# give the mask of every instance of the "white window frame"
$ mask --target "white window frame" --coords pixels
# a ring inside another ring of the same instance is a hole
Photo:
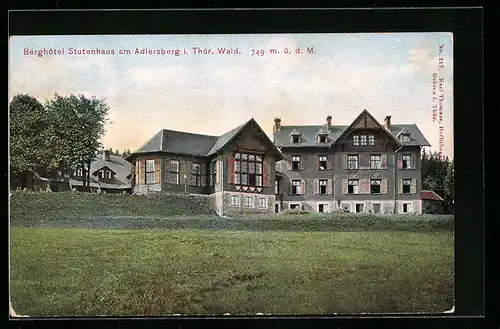
[[[402,203],[402,213],[407,214],[411,213],[412,211],[412,203],[408,202],[404,202],[406,203]],[[407,210],[405,213],[404,208],[405,204],[407,206]]]
[[[349,179],[348,182],[348,194],[356,195],[359,194],[359,179]],[[353,192],[351,193],[349,193],[349,186],[353,186]],[[356,183],[356,184],[353,183],[357,182]],[[351,183],[352,181],[352,185]]]
[[[360,144],[359,139],[359,135],[353,135],[353,145],[355,146],[359,146]]]
[[[354,211],[355,209],[355,213],[364,213],[365,211],[365,204],[360,202],[356,202],[355,204]],[[357,206],[360,205],[361,205],[362,209],[362,211],[358,212],[357,210]]]
[[[328,184],[328,180],[326,179],[319,179],[318,186],[318,194],[322,195],[326,195],[327,193],[328,187],[327,189]],[[323,194],[321,191],[321,187],[323,186],[325,187],[325,191]]]
[[[370,179],[370,194],[381,194],[381,184],[382,180],[380,179]],[[378,185],[379,187],[379,192],[377,193],[372,193],[371,187],[373,186],[371,185]],[[378,184],[373,184],[373,181],[378,181]]]
[[[412,179],[403,179],[402,183],[403,187],[402,191],[400,191],[404,194],[411,194],[411,187]],[[409,190],[408,192],[404,192],[405,188],[405,186],[409,186]],[[405,181],[408,182],[410,183],[405,183]]]
[[[381,155],[379,155],[373,154],[375,155],[370,155],[370,169],[381,169],[381,164],[382,160],[381,159]]]
[[[301,180],[292,180],[292,195],[300,195],[302,194],[301,187]],[[295,193],[293,193],[293,186],[295,186]],[[295,183],[298,182],[298,184]]]
[[[244,206],[247,208],[254,208],[254,200],[253,196],[245,196],[244,199]],[[250,203],[248,202],[250,199]]]
[[[367,140],[367,135],[360,135],[360,145],[362,146],[366,146],[368,145]]]
[[[294,205],[298,206],[298,210],[301,210],[301,203],[289,203],[289,210],[292,210],[292,205]]]
[[[368,135],[368,145],[370,146],[374,146],[375,144],[375,136],[373,135]]]
[[[325,155],[321,155],[319,156],[318,157],[318,170],[322,171],[327,170],[328,165],[327,164],[327,156]],[[324,162],[324,166],[325,165],[323,169],[322,168],[321,162]]]
[[[322,202],[322,204],[318,204],[318,213],[320,213],[319,209],[321,205],[323,206],[323,212],[321,213],[326,213],[328,212],[329,204],[323,204]]]
[[[145,172],[144,170],[145,176],[145,183],[148,185],[154,184],[156,183],[155,170],[155,160],[153,159],[149,159],[145,160]],[[152,170],[149,170],[148,169],[148,162],[149,164],[149,169],[151,169],[151,165],[152,166]],[[152,176],[152,180],[151,182],[151,178]]]
[[[266,198],[259,198],[259,208],[262,209],[267,209],[268,207],[268,199]]]
[[[301,156],[292,156],[292,170],[296,171],[301,170]],[[298,164],[297,169],[294,169],[294,163],[297,163]]]
[[[347,158],[347,169],[351,170],[355,170],[359,169],[359,155],[348,155]],[[353,167],[351,167],[351,163],[353,163],[354,162],[355,164],[355,166]],[[355,163],[354,160],[354,158],[355,159]]]
[[[231,206],[236,207],[240,207],[240,196],[238,195],[231,195]]]
[[[412,169],[411,162],[411,154],[403,154],[402,157],[402,168],[405,169]]]

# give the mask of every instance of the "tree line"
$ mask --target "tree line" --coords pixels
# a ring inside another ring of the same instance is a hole
[[[55,94],[53,98],[46,101],[43,105],[35,98],[26,94],[16,94],[9,105],[10,115],[10,179],[11,187],[32,188],[33,180],[35,174],[45,177],[66,176],[76,168],[87,168],[87,176],[83,185],[87,187],[90,180],[90,165],[102,148],[101,139],[104,134],[109,107],[104,100],[94,97],[89,98],[82,95],[77,95],[62,96]]]
[[[442,210],[443,213],[453,213],[454,193],[454,161],[445,156],[441,158],[438,152],[427,152],[424,148],[421,155],[422,185],[422,189],[434,191],[436,193],[444,199]]]

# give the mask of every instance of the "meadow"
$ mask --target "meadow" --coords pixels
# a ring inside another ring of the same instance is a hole
[[[453,218],[449,216],[356,216],[349,214],[313,215],[249,216],[238,218],[220,218],[208,212],[198,215],[187,212],[160,213],[150,210],[155,201],[163,210],[166,203],[144,198],[148,211],[136,207],[144,204],[130,196],[81,196],[92,200],[81,201],[72,194],[46,193],[53,196],[21,193],[11,196],[10,241],[10,284],[12,305],[17,313],[33,316],[153,316],[179,314],[252,314],[261,313],[274,315],[419,312],[443,312],[452,308],[454,292]],[[110,209],[118,200],[134,201],[136,206],[126,213],[120,205]],[[71,196],[73,204],[65,207],[63,201],[57,210],[49,209],[51,205]],[[101,198],[101,209],[82,212],[88,205],[95,204],[95,198]]]

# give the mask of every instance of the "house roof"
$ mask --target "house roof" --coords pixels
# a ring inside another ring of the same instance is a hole
[[[427,190],[421,190],[421,199],[424,200],[429,200],[444,201],[444,199],[438,195],[438,194],[433,191]]]
[[[151,153],[160,152],[190,155],[204,157],[212,155],[224,147],[230,142],[251,122],[258,125],[253,118],[246,122],[227,132],[220,136],[216,136],[206,135],[163,129],[156,134],[141,147],[126,158],[128,161],[137,154],[146,153]],[[280,154],[282,153],[276,148],[276,152]],[[266,139],[268,137],[263,133]]]
[[[109,161],[105,161],[102,154],[99,154],[96,158],[91,164],[90,171],[92,173],[91,178],[90,184],[92,187],[113,188],[130,188],[131,186],[130,181],[128,177],[131,172],[131,163],[125,159],[120,156],[113,155],[109,155]],[[107,168],[114,172],[113,181],[111,182],[99,182],[98,178],[93,174],[104,168]],[[75,179],[70,179],[71,185],[77,186],[81,186],[84,184],[80,181]]]
[[[312,147],[331,146],[352,124],[348,125],[331,125],[327,137],[327,143],[319,143],[317,139],[317,134],[322,129],[326,129],[324,125],[295,125],[291,126],[281,125],[280,131],[276,132],[274,136],[276,146],[281,147]],[[410,134],[410,142],[402,145],[415,146],[430,146],[430,145],[416,124],[391,124],[390,133],[396,139],[399,134],[404,131]],[[301,142],[295,144],[291,142],[290,135],[294,131],[298,131],[301,135]],[[353,122],[354,122],[362,115],[366,113],[371,116],[371,115],[367,110],[363,110],[356,118]]]

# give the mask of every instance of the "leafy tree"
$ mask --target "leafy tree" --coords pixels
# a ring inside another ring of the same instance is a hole
[[[48,134],[48,128],[49,122],[46,116],[46,111],[42,104],[33,97],[26,94],[19,94],[14,96],[9,106],[10,118],[10,174],[12,186],[26,187],[31,188],[32,184],[33,176],[37,171],[49,166],[50,162],[50,152],[48,152],[46,139]]]
[[[53,152],[53,160],[52,167],[64,172],[71,170],[71,168],[85,168],[87,165],[87,184],[90,180],[90,164],[97,154],[102,145],[100,140],[104,133],[109,107],[104,101],[94,97],[88,98],[83,95],[76,96],[74,95],[63,97],[56,94],[54,99],[48,101],[46,105],[51,123],[51,130],[50,139],[51,145],[54,145]]]
[[[455,162],[451,161],[448,166],[446,176],[444,180],[445,198],[447,202],[450,209],[451,210],[453,210],[454,196],[454,163]]]

